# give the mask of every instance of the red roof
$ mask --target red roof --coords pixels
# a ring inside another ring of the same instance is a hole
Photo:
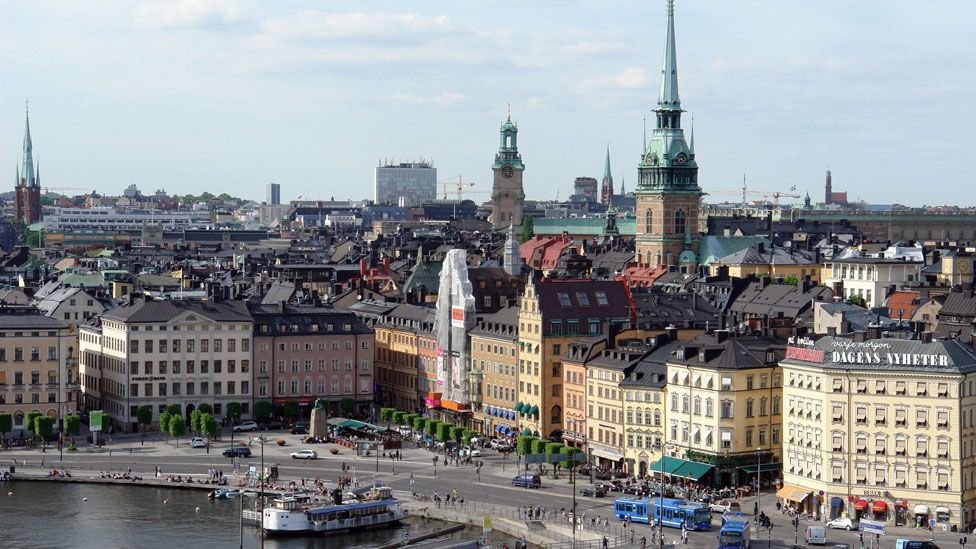
[[[886,301],[886,306],[890,312],[890,317],[894,319],[901,318],[907,320],[911,319],[920,304],[920,293],[911,291],[895,291],[889,295]]]
[[[626,281],[628,287],[650,287],[659,278],[668,272],[668,266],[637,263],[628,265],[617,279]]]
[[[553,237],[548,237],[537,235],[535,237],[521,244],[519,248],[520,254],[525,262],[530,268],[537,269],[554,269],[558,260],[564,251],[570,247],[574,246],[572,239],[565,235]]]
[[[831,192],[831,203],[845,203],[848,201],[847,192]]]

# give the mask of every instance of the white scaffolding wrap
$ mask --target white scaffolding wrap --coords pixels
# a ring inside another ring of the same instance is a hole
[[[469,392],[470,364],[470,351],[467,333],[475,325],[475,300],[468,274],[466,259],[466,251],[462,249],[453,249],[448,251],[443,262],[440,275],[438,297],[436,304],[435,327],[437,336],[439,356],[437,378],[437,386],[442,388],[442,399],[462,404],[469,404],[471,400]]]

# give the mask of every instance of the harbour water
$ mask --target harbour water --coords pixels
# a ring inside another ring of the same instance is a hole
[[[241,502],[239,498],[214,501],[208,499],[206,491],[133,486],[12,481],[0,483],[0,537],[4,548],[30,549],[71,547],[94,548],[168,547],[194,549],[240,547],[239,511]],[[398,528],[378,529],[325,537],[266,538],[264,547],[271,549],[319,548],[368,548],[400,541],[407,530],[411,536],[448,526],[443,522],[411,519]],[[244,525],[244,547],[257,548],[262,546],[258,529]],[[477,534],[470,531],[456,533],[457,540],[477,538]]]

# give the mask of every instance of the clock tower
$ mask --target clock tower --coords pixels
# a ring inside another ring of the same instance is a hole
[[[497,229],[508,227],[512,225],[521,225],[522,219],[524,196],[522,175],[524,170],[524,166],[517,147],[518,126],[511,121],[510,110],[507,119],[500,127],[500,145],[493,166],[492,210],[491,219],[493,226]]]
[[[650,143],[646,146],[638,168],[638,184],[635,192],[637,217],[636,246],[639,262],[656,265],[677,265],[681,256],[686,263],[697,250],[697,225],[702,191],[698,184],[698,172],[692,136],[691,147],[686,140],[681,125],[681,108],[678,90],[673,0],[667,0],[667,34],[659,99],[655,110],[656,122]]]

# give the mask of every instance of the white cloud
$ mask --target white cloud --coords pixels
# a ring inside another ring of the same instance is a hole
[[[636,89],[644,86],[651,81],[651,76],[646,68],[634,66],[627,67],[622,71],[612,77],[613,83],[618,87],[628,89]]]
[[[451,32],[456,28],[451,19],[444,15],[424,16],[410,13],[402,14],[332,13],[313,10],[309,10],[291,16],[265,21],[260,25],[265,34],[279,39],[338,38],[345,38],[358,36],[387,37],[402,35]]]
[[[169,2],[165,1],[151,2],[138,7],[135,12],[135,20],[138,25],[146,27],[192,27],[214,25],[220,26],[237,24],[246,21],[254,16],[253,4],[246,0],[180,0]]]
[[[462,104],[469,102],[470,98],[465,95],[454,92],[443,92],[435,96],[421,96],[409,94],[397,94],[392,97],[393,102],[397,104],[430,105],[435,105],[443,107],[452,106]]]

